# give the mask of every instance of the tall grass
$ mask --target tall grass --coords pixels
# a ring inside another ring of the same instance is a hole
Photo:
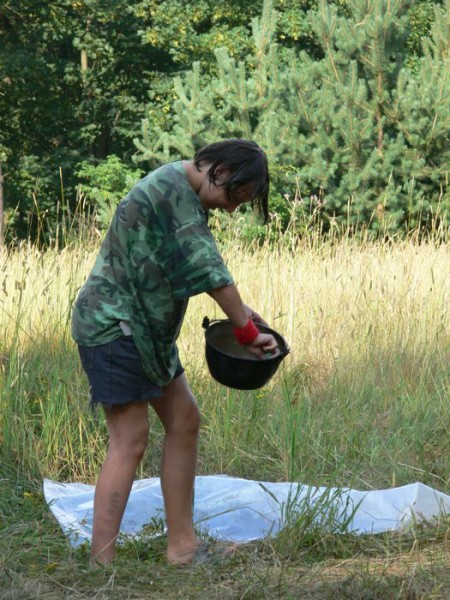
[[[450,480],[450,413],[449,409],[450,373],[449,305],[450,301],[450,251],[446,244],[419,243],[413,239],[395,242],[352,241],[349,237],[321,242],[314,235],[294,244],[249,248],[236,235],[223,244],[223,253],[245,302],[260,312],[271,325],[285,336],[292,350],[271,382],[256,392],[241,392],[225,388],[211,380],[203,357],[202,317],[223,317],[211,299],[204,294],[191,300],[179,344],[187,376],[204,415],[199,458],[199,474],[222,473],[262,480],[298,480],[308,484],[342,485],[367,489],[400,485],[419,480],[448,493]],[[0,456],[4,464],[14,464],[36,477],[94,482],[106,449],[106,435],[102,415],[93,415],[88,408],[88,387],[69,331],[71,305],[95,258],[98,245],[73,243],[62,249],[50,248],[43,252],[28,243],[0,255]],[[154,419],[148,449],[139,476],[157,475],[163,431]]]
[[[426,243],[413,234],[409,240],[372,242],[363,233],[357,241],[345,232],[333,232],[325,242],[317,228],[306,228],[302,242],[288,236],[269,235],[270,244],[251,247],[242,243],[239,215],[231,231],[221,237],[222,250],[244,299],[285,336],[292,350],[271,382],[260,391],[242,392],[226,389],[210,379],[203,355],[202,318],[223,316],[206,294],[192,299],[179,343],[182,360],[203,414],[199,461],[199,474],[223,473],[260,480],[298,480],[307,484],[338,486],[314,505],[283,507],[283,528],[277,537],[241,547],[232,564],[176,572],[165,564],[165,539],[137,540],[121,545],[114,565],[100,573],[87,571],[87,548],[72,551],[43,500],[41,477],[94,483],[106,449],[106,432],[101,411],[96,415],[88,409],[88,388],[69,329],[72,301],[88,273],[98,249],[99,236],[89,219],[65,225],[43,251],[28,243],[2,252],[0,263],[0,596],[7,598],[25,597],[136,598],[342,598],[366,600],[377,598],[447,598],[450,588],[448,573],[448,519],[415,527],[412,531],[375,536],[345,535],[345,525],[334,520],[333,497],[341,485],[366,489],[399,485],[419,480],[448,493],[450,480],[449,437],[450,348],[448,311],[450,300],[450,252],[441,231]],[[163,432],[154,419],[148,449],[138,476],[158,475]]]

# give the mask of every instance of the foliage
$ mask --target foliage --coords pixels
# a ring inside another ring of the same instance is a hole
[[[78,174],[81,181],[80,186],[80,191],[96,208],[97,218],[101,228],[106,229],[109,225],[117,205],[130,189],[143,175],[142,171],[135,169],[130,169],[116,155],[109,155],[106,160],[96,165],[87,162],[81,163]]]
[[[424,39],[429,36],[431,30],[435,19],[435,10],[437,6],[445,6],[447,0],[438,0],[435,2],[429,2],[426,0],[417,0],[411,3],[411,7],[408,14],[409,22],[409,35],[407,40],[408,54],[408,64],[413,68],[416,63],[418,58],[424,54],[422,53]]]
[[[419,72],[416,76],[405,66],[406,55],[403,49],[408,33],[406,3],[380,0],[368,3],[358,0],[347,3],[352,15],[346,19],[339,17],[333,9],[322,3],[321,11],[313,15],[314,25],[324,49],[324,60],[311,64],[303,54],[305,68],[299,69],[291,80],[298,93],[302,105],[308,107],[308,115],[304,111],[298,128],[301,166],[297,175],[300,188],[309,192],[324,189],[326,210],[329,216],[349,220],[354,226],[360,221],[383,233],[429,224],[445,205],[448,212],[450,198],[446,173],[450,165],[448,138],[450,107],[450,80],[448,76],[450,57],[439,54],[439,30],[435,34]],[[441,29],[442,13],[436,12],[436,28]],[[417,136],[411,135],[410,129],[417,131]]]
[[[447,177],[450,166],[449,130],[450,122],[449,33],[445,25],[444,13],[437,8],[431,37],[424,42],[423,54],[412,71],[408,66],[406,44],[409,33],[408,3],[401,0],[347,0],[345,17],[332,3],[320,2],[319,8],[307,17],[323,55],[321,59],[313,58],[306,51],[286,50],[281,53],[275,39],[278,16],[270,0],[265,0],[263,16],[252,20],[253,46],[245,59],[235,60],[226,48],[216,49],[217,75],[208,80],[204,78],[200,63],[196,63],[184,78],[176,77],[174,84],[176,98],[173,103],[174,118],[169,127],[156,126],[147,120],[143,122],[142,135],[136,142],[142,160],[157,162],[192,153],[200,145],[219,138],[240,137],[255,139],[266,149],[271,163],[275,190],[281,197],[297,195],[305,210],[321,212],[324,231],[336,224],[365,225],[382,235],[418,227],[433,227],[438,221],[449,222],[450,196]]]
[[[198,0],[188,5],[178,0],[52,0],[6,0],[0,4],[0,147],[7,157],[4,185],[4,205],[9,239],[41,235],[37,211],[54,221],[59,217],[58,205],[73,205],[76,198],[78,164],[86,160],[96,165],[112,153],[131,169],[135,150],[133,139],[139,135],[142,118],[152,133],[150,142],[157,140],[156,131],[169,132],[203,117],[185,115],[181,123],[176,103],[183,99],[181,86],[189,91],[190,82],[203,90],[221,80],[222,75],[233,77],[240,61],[244,66],[246,77],[253,77],[262,88],[248,92],[246,115],[239,115],[239,89],[229,84],[233,98],[228,108],[242,120],[243,132],[253,132],[264,108],[263,91],[269,89],[261,77],[268,77],[268,83],[280,97],[272,106],[269,98],[267,110],[280,110],[279,120],[268,116],[268,134],[260,137],[263,143],[272,138],[282,117],[291,128],[295,123],[286,111],[290,109],[286,96],[292,82],[283,74],[287,64],[297,64],[301,51],[319,67],[325,56],[324,47],[309,15],[317,10],[318,0],[273,0],[278,15],[269,26],[275,64],[265,74],[260,67],[263,57],[255,55],[254,17],[261,20],[262,2],[257,0],[220,4],[207,0]],[[418,0],[405,7],[408,33],[404,48],[405,64],[415,73],[421,70],[422,38],[429,36],[434,19],[432,0]],[[293,195],[293,185],[299,169],[305,166],[280,138],[281,149],[274,153],[274,182],[287,181],[280,193]],[[353,3],[347,0],[337,0],[326,4],[341,19],[352,18]],[[230,125],[230,114],[211,128],[223,137],[240,129]],[[223,90],[212,97],[215,108],[225,109],[220,106]],[[187,68],[189,74],[173,87],[173,77],[182,75]],[[178,153],[193,146],[180,140]],[[298,100],[294,93],[290,100],[298,112]],[[312,196],[321,197],[311,181]],[[302,197],[308,197],[308,189],[301,184]],[[265,41],[259,50],[270,52]],[[259,104],[251,94],[259,94]]]
[[[165,90],[160,72],[173,72],[173,64],[168,54],[142,41],[138,30],[147,22],[145,14],[139,20],[126,0],[60,0],[50,3],[31,0],[19,0],[15,2],[6,1],[0,8],[0,82],[0,138],[9,155],[8,165],[9,175],[5,182],[5,202],[8,207],[17,207],[16,229],[21,237],[33,232],[26,230],[26,217],[37,200],[42,209],[56,215],[56,206],[64,197],[74,199],[76,183],[75,177],[76,165],[83,160],[103,159],[114,152],[129,164],[134,150],[132,140],[136,134],[148,95],[148,87]]]
[[[211,55],[211,49],[225,47],[231,56],[237,59],[244,58],[251,48],[250,25],[253,18],[261,14],[262,0],[244,0],[240,2],[217,3],[212,0],[199,0],[187,6],[179,0],[142,0],[135,8],[137,14],[150,14],[152,18],[151,26],[141,32],[146,41],[167,51],[176,63],[188,68],[192,66],[193,61],[201,62],[206,72],[215,69],[215,63]],[[280,16],[275,37],[286,46],[300,46],[313,48],[314,44],[309,26],[305,16],[310,9],[317,5],[317,0],[278,0],[276,3]]]
[[[259,13],[260,5],[259,0],[245,0],[241,2],[218,3],[211,0],[200,0],[187,6],[179,0],[142,0],[136,7],[137,14],[150,14],[152,18],[151,26],[141,32],[146,41],[157,47],[162,48],[170,54],[175,62],[186,67],[191,66],[193,60],[200,60],[207,62],[211,49],[225,44],[232,55],[240,55],[242,51],[248,45],[248,34],[247,27],[250,18]]]

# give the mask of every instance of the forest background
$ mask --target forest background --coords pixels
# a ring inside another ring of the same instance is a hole
[[[204,143],[233,136],[255,139],[269,154],[273,183],[270,204],[272,218],[283,232],[289,226],[300,236],[306,227],[317,225],[323,233],[340,227],[351,233],[363,228],[378,236],[403,234],[412,230],[449,232],[450,118],[450,25],[447,0],[339,0],[327,2],[316,0],[241,0],[237,2],[158,0],[3,0],[0,5],[0,242],[28,238],[48,244],[60,224],[78,209],[94,211],[100,228],[107,226],[112,209],[136,179],[162,162],[189,156]],[[259,223],[246,214],[242,236],[251,239],[266,235]]]

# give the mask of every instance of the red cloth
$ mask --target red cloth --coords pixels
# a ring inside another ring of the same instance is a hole
[[[260,333],[258,329],[251,318],[246,325],[241,328],[233,327],[233,332],[237,339],[238,343],[243,345],[248,344],[254,341],[259,334]]]

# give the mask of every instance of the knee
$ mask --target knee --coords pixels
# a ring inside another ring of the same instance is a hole
[[[131,461],[138,463],[143,458],[148,442],[149,427],[148,423],[136,424],[135,428],[126,435],[117,436],[110,437],[110,448],[120,453],[122,457],[126,458]]]
[[[170,433],[185,435],[195,437],[198,435],[200,427],[201,418],[199,409],[193,398],[192,402],[176,415],[176,417],[170,424],[166,431]]]
[[[193,402],[190,410],[189,410],[185,420],[185,428],[186,432],[192,435],[198,435],[200,428],[201,418],[200,411],[197,405]]]
[[[133,459],[137,462],[140,462],[144,455],[148,442],[148,428],[146,434],[134,439],[126,451],[132,459]]]

